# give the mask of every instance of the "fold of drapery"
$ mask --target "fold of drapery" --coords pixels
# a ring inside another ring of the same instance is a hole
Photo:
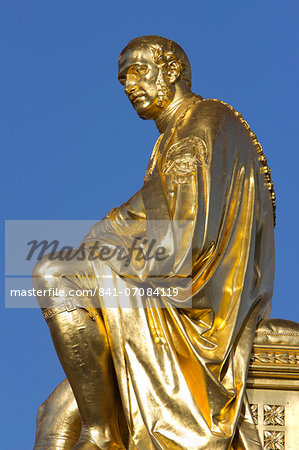
[[[272,207],[262,169],[250,133],[233,112],[221,102],[191,98],[177,111],[176,116],[155,147],[150,170],[144,185],[131,199],[119,208],[114,208],[106,218],[94,226],[83,242],[90,247],[95,241],[111,249],[119,246],[129,251],[137,236],[149,242],[154,240],[164,246],[168,257],[164,260],[135,261],[133,255],[128,267],[124,267],[124,261],[113,257],[103,263],[99,258],[92,261],[100,286],[106,293],[110,287],[118,294],[112,298],[105,294],[100,297],[100,305],[111,349],[123,407],[132,441],[137,448],[178,449],[227,448],[259,448],[259,440],[249,413],[244,414],[246,376],[250,352],[257,322],[268,315],[272,296],[274,271],[274,240]],[[140,290],[130,292],[133,286],[160,289],[160,295],[150,296]],[[239,422],[240,441],[237,447],[232,443]],[[167,295],[167,289],[177,289],[177,295]],[[131,294],[123,300],[125,289]]]

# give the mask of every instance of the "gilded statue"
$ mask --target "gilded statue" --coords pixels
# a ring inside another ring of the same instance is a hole
[[[274,243],[275,197],[270,170],[257,138],[241,115],[230,106],[218,99],[205,99],[191,91],[191,68],[187,55],[176,42],[157,36],[146,36],[131,40],[121,53],[118,62],[118,78],[133,108],[142,119],[154,120],[160,133],[149,162],[143,185],[135,195],[119,207],[113,208],[100,222],[96,223],[82,241],[80,256],[68,259],[44,256],[36,265],[33,274],[34,287],[46,293],[38,300],[48,324],[55,348],[67,378],[39,409],[35,449],[207,449],[260,449],[261,446],[245,391],[250,352],[257,324],[270,313],[274,278]],[[90,288],[95,294],[77,298],[69,293]],[[121,258],[115,248],[125,250]]]

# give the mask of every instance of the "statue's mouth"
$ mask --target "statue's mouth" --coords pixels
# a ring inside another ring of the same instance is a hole
[[[135,92],[134,92],[129,95],[129,99],[133,105],[136,101],[137,102],[144,100],[145,92],[143,90],[139,90]]]

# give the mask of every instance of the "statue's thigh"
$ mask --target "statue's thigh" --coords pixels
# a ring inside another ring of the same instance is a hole
[[[33,270],[33,284],[36,290],[36,297],[42,308],[48,308],[65,302],[68,310],[75,306],[82,306],[92,307],[96,300],[98,291],[97,286],[97,282],[92,265],[87,258],[79,258],[77,249],[73,251],[63,258],[60,253],[54,253],[46,255],[39,261],[36,264]]]

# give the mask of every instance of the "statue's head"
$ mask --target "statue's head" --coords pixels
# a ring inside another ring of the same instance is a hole
[[[178,91],[184,93],[190,91],[191,87],[191,69],[189,60],[185,52],[178,44],[171,40],[158,36],[146,36],[132,39],[121,53],[118,62],[119,68],[118,77],[120,82],[124,85],[125,91],[134,108],[140,117],[144,119],[156,119],[167,106],[171,103]]]

